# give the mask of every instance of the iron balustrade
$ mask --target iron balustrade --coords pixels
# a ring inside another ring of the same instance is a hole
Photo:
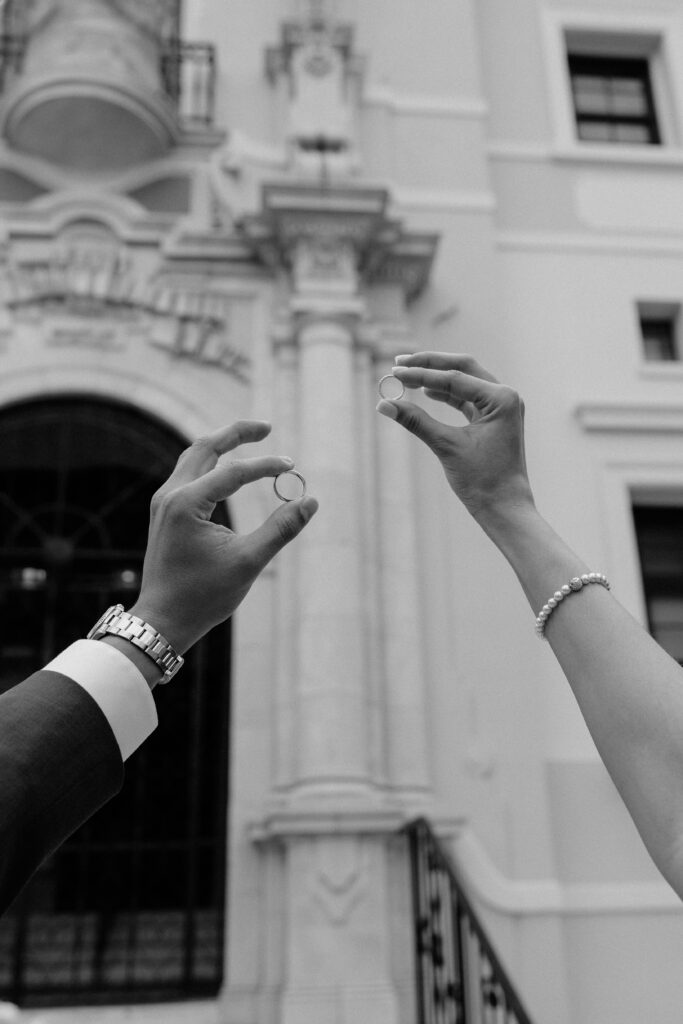
[[[216,68],[215,46],[207,43],[195,43],[185,42],[178,39],[170,39],[165,43],[161,58],[161,75],[165,91],[177,108],[180,120],[201,125],[209,125],[213,122],[215,98]]]
[[[3,32],[0,35],[0,92],[5,90],[8,78],[15,77],[21,73],[26,46],[26,35]]]
[[[465,893],[454,868],[425,819],[419,819],[406,827],[409,843],[412,879],[416,956],[418,1024],[532,1024]]]

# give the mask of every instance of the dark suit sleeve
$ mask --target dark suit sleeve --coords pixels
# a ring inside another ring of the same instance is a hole
[[[124,773],[120,750],[106,717],[89,694],[69,677],[52,671],[42,670],[0,696],[0,914],[4,911],[43,860],[122,787]]]

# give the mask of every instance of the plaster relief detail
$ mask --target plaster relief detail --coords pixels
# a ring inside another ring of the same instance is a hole
[[[358,168],[356,123],[360,97],[361,62],[353,52],[352,27],[338,23],[329,4],[311,4],[299,20],[283,25],[280,47],[268,49],[266,56],[266,70],[271,80],[277,87],[286,118],[286,141],[289,147],[292,161],[299,171],[327,176],[346,175]]]
[[[318,843],[316,871],[312,885],[312,897],[330,923],[338,927],[347,924],[355,907],[364,899],[367,894],[369,867],[360,839],[353,837],[342,839],[338,838],[333,842],[321,839]]]
[[[189,274],[179,279],[161,272],[145,273],[133,258],[111,238],[94,228],[75,238],[66,234],[45,260],[15,260],[9,257],[0,284],[0,302],[4,311],[4,333],[12,334],[12,322],[42,325],[50,321],[45,343],[54,346],[81,346],[100,350],[124,347],[118,325],[126,325],[127,335],[133,327],[142,341],[165,351],[173,359],[181,358],[223,371],[245,382],[249,377],[250,359],[245,348],[253,339],[253,298],[230,295]]]

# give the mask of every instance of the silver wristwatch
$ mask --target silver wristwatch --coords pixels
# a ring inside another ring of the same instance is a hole
[[[183,657],[177,654],[165,638],[150,625],[138,617],[124,611],[123,605],[119,604],[108,608],[87,635],[87,639],[97,640],[107,635],[120,636],[134,644],[152,659],[164,674],[159,683],[166,684],[171,680],[184,663]]]

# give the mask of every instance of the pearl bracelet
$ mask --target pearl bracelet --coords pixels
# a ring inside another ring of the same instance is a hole
[[[566,597],[581,590],[584,586],[594,583],[598,584],[609,590],[611,585],[603,573],[591,572],[573,578],[554,593],[538,614],[535,623],[535,630],[539,639],[546,639],[545,634],[546,623],[554,610]]]

